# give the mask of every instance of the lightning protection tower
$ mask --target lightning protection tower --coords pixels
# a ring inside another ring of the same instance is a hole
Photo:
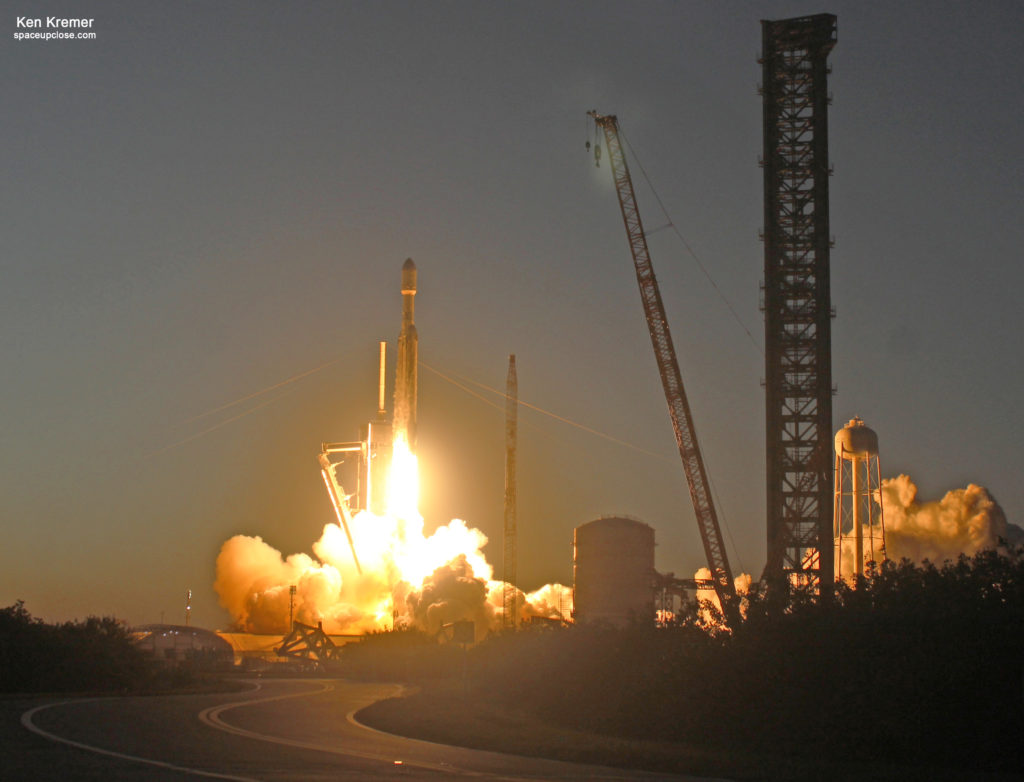
[[[831,438],[832,434],[831,319],[829,280],[829,229],[827,105],[827,56],[836,42],[836,16],[825,14],[762,23],[763,110],[764,228],[764,298],[766,357],[767,559],[765,575],[771,593],[783,601],[790,585],[803,584],[827,594],[831,590],[833,569]]]
[[[516,629],[519,623],[517,579],[517,493],[516,470],[517,438],[518,387],[515,354],[509,356],[506,395],[506,448],[505,471],[503,569],[503,623],[505,627]]]

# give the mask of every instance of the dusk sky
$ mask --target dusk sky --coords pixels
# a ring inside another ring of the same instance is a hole
[[[1013,523],[1024,524],[1020,410],[1024,385],[1024,183],[1024,6],[1019,2],[269,2],[84,2],[8,3],[0,20],[4,179],[0,301],[0,511],[0,607],[23,598],[29,611],[50,621],[110,614],[134,623],[183,620],[186,589],[193,590],[193,623],[215,629],[228,624],[212,587],[217,549],[232,534],[258,535],[284,553],[307,552],[333,514],[315,461],[322,441],[351,440],[376,411],[377,340],[395,344],[401,320],[400,267],[411,256],[420,270],[416,315],[421,362],[472,388],[490,404],[420,367],[419,446],[427,527],[460,517],[490,536],[489,558],[500,566],[504,445],[502,399],[471,383],[503,388],[509,352],[517,355],[521,399],[633,446],[629,447],[523,408],[520,414],[520,587],[572,581],[572,529],[603,514],[629,514],[656,528],[658,569],[688,576],[705,563],[653,356],[609,168],[583,149],[593,132],[586,110],[615,114],[675,224],[743,323],[739,324],[674,232],[634,163],[639,202],[734,569],[759,577],[765,562],[763,326],[757,298],[763,263],[759,20],[829,12],[838,16],[830,114],[833,337],[834,424],[859,414],[879,435],[883,476],[909,474],[929,499],[972,482],[987,486]],[[96,40],[17,41],[18,15],[93,17]]]

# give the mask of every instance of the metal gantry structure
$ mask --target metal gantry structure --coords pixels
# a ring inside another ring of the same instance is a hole
[[[720,527],[712,500],[706,470],[699,446],[660,292],[655,276],[628,166],[620,140],[617,118],[613,115],[601,115],[591,110],[588,114],[603,132],[627,235],[634,262],[641,298],[678,448],[682,461],[712,581],[727,621],[732,624],[738,612],[735,588]]]
[[[506,420],[505,425],[506,439],[505,480],[504,505],[503,585],[503,625],[514,630],[519,624],[517,577],[517,489],[516,472],[517,436],[518,386],[515,354],[509,356],[509,362],[506,389]]]
[[[831,336],[829,198],[827,57],[836,42],[836,16],[822,14],[776,21],[762,21],[762,41],[764,145],[762,163],[764,171],[764,302],[766,357],[767,561],[764,577],[772,594],[782,598],[792,586],[805,585],[827,596],[833,585],[832,507],[832,417]]]
[[[292,620],[292,630],[282,640],[281,645],[275,648],[275,653],[279,656],[305,661],[315,664],[320,668],[326,667],[329,662],[339,659],[340,649],[324,631],[321,623],[316,627]]]

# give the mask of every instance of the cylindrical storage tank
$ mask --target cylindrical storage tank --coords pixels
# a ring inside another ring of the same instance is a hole
[[[617,626],[624,626],[633,623],[649,623],[654,621],[654,554],[655,538],[653,528],[642,522],[624,517],[605,517],[577,527],[574,532],[574,619],[581,623],[603,622]]]

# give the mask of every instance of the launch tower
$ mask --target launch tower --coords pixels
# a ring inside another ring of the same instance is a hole
[[[831,590],[833,569],[832,520],[832,451],[831,308],[829,282],[829,178],[827,119],[827,57],[836,42],[836,16],[825,14],[775,21],[762,21],[763,112],[764,226],[764,298],[766,357],[767,559],[765,576],[771,590],[780,597],[791,584],[808,584],[826,594]]]

